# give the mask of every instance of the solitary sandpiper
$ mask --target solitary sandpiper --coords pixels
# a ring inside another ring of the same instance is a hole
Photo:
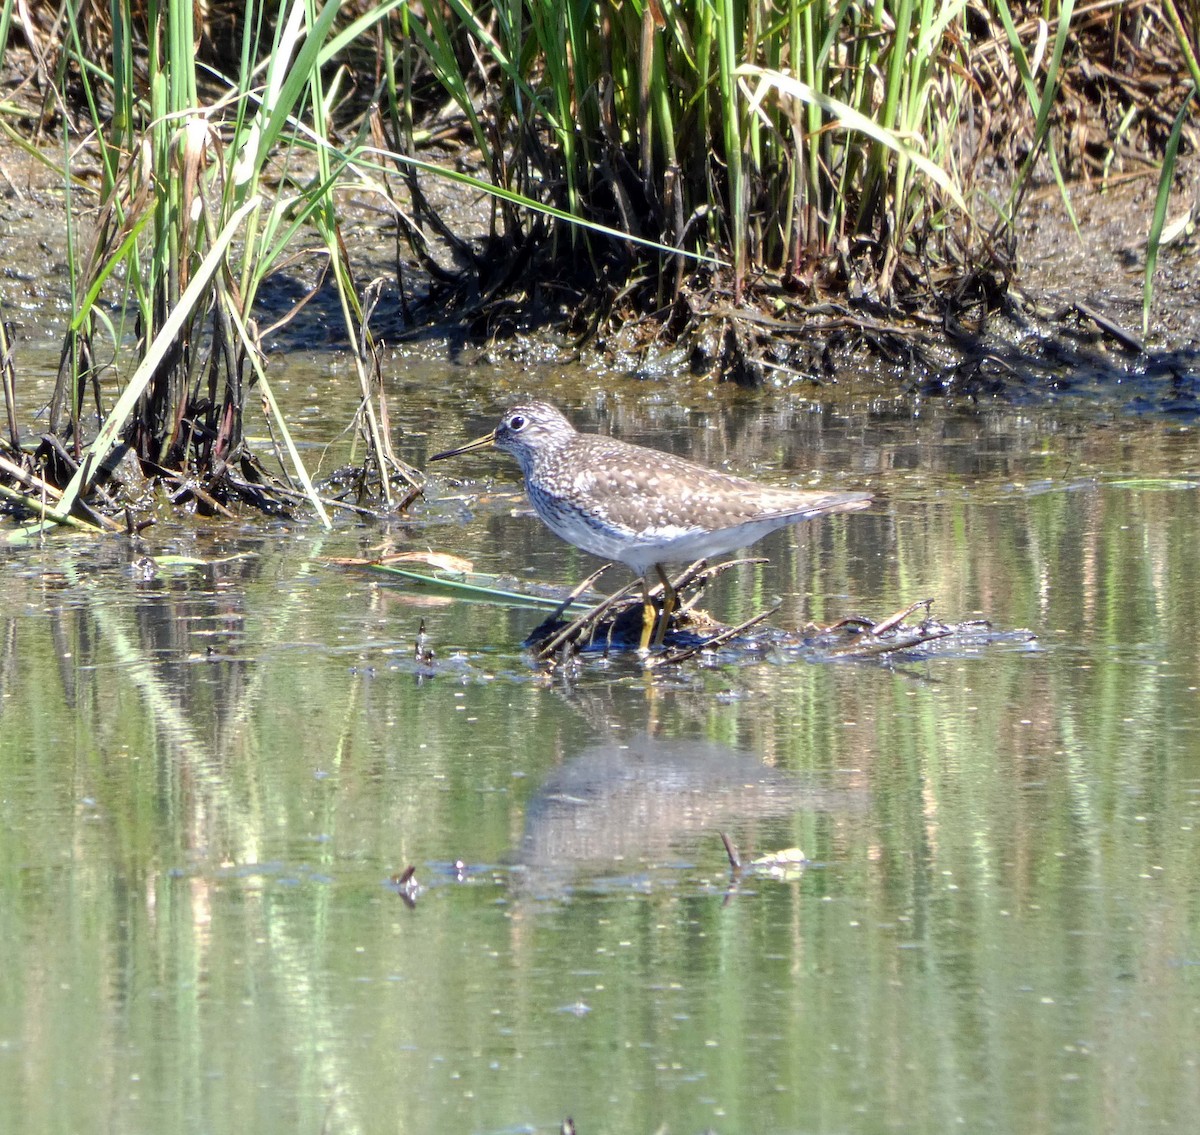
[[[690,561],[735,551],[788,524],[868,507],[870,494],[776,488],[704,467],[679,457],[604,436],[579,433],[555,407],[541,402],[529,402],[510,408],[493,431],[462,446],[433,455],[429,460],[439,460],[492,445],[515,456],[522,469],[527,496],[543,522],[562,539],[592,554],[624,564],[641,577],[643,604],[642,652],[648,648],[656,625],[649,595],[649,579],[652,569],[664,585],[664,607],[653,645],[661,645],[676,598],[661,565]]]

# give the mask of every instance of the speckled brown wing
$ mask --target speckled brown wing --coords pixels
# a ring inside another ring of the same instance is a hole
[[[547,479],[565,487],[563,495],[587,510],[600,514],[609,526],[632,532],[713,532],[750,522],[777,519],[781,523],[866,507],[867,494],[780,489],[707,468],[671,454],[652,451],[614,439],[580,434],[576,443],[558,454],[559,460]]]

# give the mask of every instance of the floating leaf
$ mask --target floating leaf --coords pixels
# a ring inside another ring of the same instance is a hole
[[[387,561],[397,557],[387,557],[386,560],[364,560],[352,558],[328,558],[326,562],[398,576],[411,583],[473,597],[485,601],[538,608],[558,608],[563,602],[562,596],[543,595],[514,591],[498,585],[502,577],[465,570],[446,569],[446,574],[428,574],[397,567]],[[412,553],[421,562],[432,563],[433,559],[443,557],[443,553]],[[570,604],[573,609],[587,610],[592,604],[578,599]],[[446,561],[466,563],[453,556],[445,555]]]

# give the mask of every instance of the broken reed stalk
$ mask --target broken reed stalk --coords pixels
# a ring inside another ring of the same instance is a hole
[[[11,341],[11,328],[4,319],[3,305],[0,305],[0,384],[3,388],[9,435],[9,443],[14,452],[19,452],[21,446],[19,429],[16,416],[15,371]]]
[[[102,526],[90,524],[65,512],[61,508],[49,505],[45,500],[18,492],[0,483],[0,497],[20,506],[37,516],[44,522],[50,522],[55,525],[72,527],[80,530],[98,533],[103,531]],[[20,538],[25,538],[25,533],[18,530]]]
[[[31,493],[23,493],[6,486],[0,486],[0,495],[55,524],[76,527],[84,530],[95,531],[106,529],[111,532],[124,532],[125,527],[103,514],[93,513],[94,521],[86,520],[72,515],[61,506],[63,491],[19,465],[0,455],[0,470],[28,489]]]

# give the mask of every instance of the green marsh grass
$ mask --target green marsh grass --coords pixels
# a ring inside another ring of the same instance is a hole
[[[251,493],[261,477],[244,441],[244,422],[252,388],[265,404],[286,456],[280,472],[296,477],[320,519],[329,520],[271,391],[252,314],[263,281],[316,232],[324,250],[326,275],[336,289],[362,393],[360,425],[390,504],[395,474],[414,479],[411,471],[396,462],[380,424],[368,335],[341,237],[337,191],[352,156],[333,145],[331,94],[325,76],[332,60],[399,6],[394,0],[339,26],[339,5],[292,0],[280,5],[248,4],[243,13],[240,54],[231,77],[198,70],[192,5],[148,4],[143,25],[128,3],[112,6],[110,70],[104,71],[85,59],[84,11],[70,11],[62,54],[78,75],[100,165],[99,214],[85,248],[78,190],[67,200],[74,308],[51,412],[51,428],[74,439],[78,466],[64,493],[63,510],[90,489],[106,456],[119,441],[129,442],[144,466],[183,488],[195,474],[206,483],[201,500],[220,509],[220,498]],[[92,387],[100,404],[100,357],[131,376],[86,447],[85,394]],[[136,362],[126,363],[132,341]]]
[[[408,20],[429,73],[459,108],[493,182],[539,203],[594,220],[659,247],[648,257],[643,246],[599,243],[576,229],[562,233],[560,247],[569,258],[581,251],[598,276],[618,265],[626,278],[646,276],[655,300],[667,303],[678,284],[679,253],[719,258],[730,264],[733,299],[740,302],[748,280],[767,272],[798,277],[807,265],[850,243],[880,296],[890,296],[898,262],[924,228],[943,226],[948,212],[966,216],[955,147],[962,108],[970,89],[964,4],[817,5],[803,0],[644,0],[618,6],[530,1],[469,7],[461,0],[450,0]],[[501,206],[495,221],[501,244],[518,247],[528,238],[535,213]]]

